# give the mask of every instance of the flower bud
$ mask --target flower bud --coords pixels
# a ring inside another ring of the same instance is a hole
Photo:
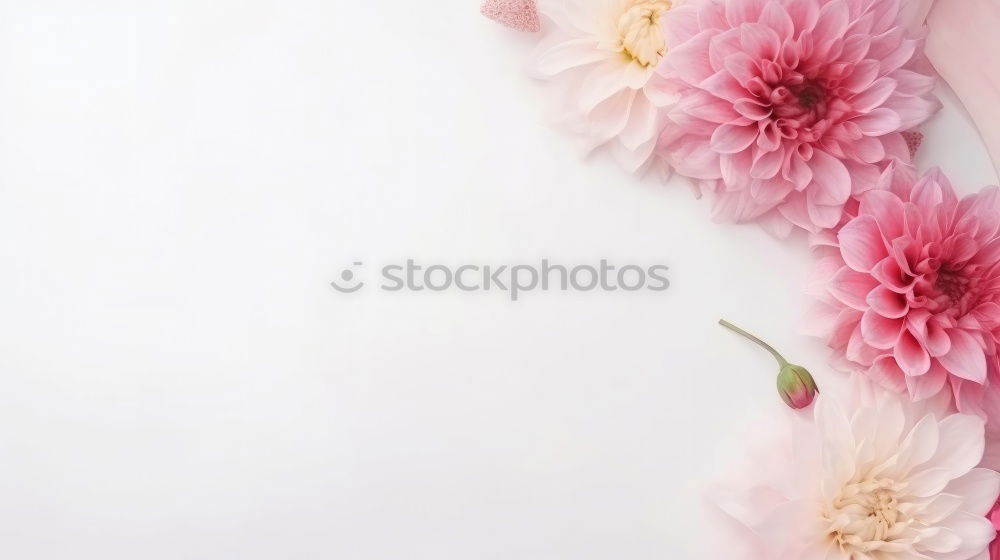
[[[785,364],[778,373],[777,384],[779,394],[787,405],[794,409],[801,409],[810,405],[818,392],[816,384],[810,373],[804,367],[792,364]]]
[[[777,380],[777,388],[780,396],[787,405],[794,409],[800,409],[810,406],[819,390],[812,376],[804,367],[789,363],[786,359],[767,343],[746,331],[724,320],[719,320],[721,325],[752,341],[766,350],[776,359],[780,368]]]

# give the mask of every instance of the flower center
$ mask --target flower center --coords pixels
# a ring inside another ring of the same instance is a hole
[[[807,83],[795,92],[799,105],[805,109],[810,110],[817,106],[823,99],[823,90],[814,84]]]
[[[825,117],[828,111],[828,98],[826,90],[822,85],[805,79],[799,75],[794,75],[783,84],[775,87],[769,95],[772,108],[776,117],[796,122],[801,126],[811,126]]]
[[[970,281],[959,272],[942,268],[938,272],[935,284],[935,288],[950,299],[952,303],[959,303],[965,297],[969,290]]]
[[[983,276],[983,271],[974,265],[955,268],[945,265],[941,265],[933,278],[933,288],[929,294],[932,302],[931,311],[945,312],[956,317],[962,317],[985,299],[991,300],[997,297],[996,283]]]
[[[651,67],[657,65],[664,55],[666,50],[666,46],[660,19],[661,14],[672,7],[672,2],[668,0],[657,0],[653,1],[639,1],[622,14],[618,21],[619,44],[617,49],[644,67]]]
[[[830,523],[829,535],[843,551],[859,551],[868,552],[883,548],[903,531],[910,522],[900,510],[894,483],[888,480],[869,480],[845,486],[840,495],[824,512],[824,519]]]

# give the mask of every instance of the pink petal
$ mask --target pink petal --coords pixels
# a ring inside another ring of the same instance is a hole
[[[770,116],[772,112],[771,107],[754,100],[748,98],[744,98],[731,105],[736,112],[743,116],[753,120],[761,120]],[[728,121],[719,121],[723,123]]]
[[[854,66],[852,73],[843,81],[841,85],[850,91],[861,92],[870,86],[879,75],[880,67],[879,62],[875,60],[864,60]]]
[[[904,330],[898,340],[894,348],[894,357],[902,370],[909,376],[917,376],[925,374],[930,367],[931,360],[929,355],[916,339],[908,330]]]
[[[884,107],[891,110],[899,116],[900,120],[899,129],[908,129],[913,128],[921,124],[927,120],[941,108],[940,102],[935,99],[928,99],[923,97],[909,96],[895,96],[884,103]]]
[[[863,133],[869,136],[879,136],[900,130],[902,123],[900,116],[892,110],[882,107],[853,119],[853,122],[859,126]]]
[[[953,329],[948,332],[951,342],[951,348],[946,354],[938,358],[942,365],[953,375],[981,384],[985,382],[987,372],[985,355],[982,348],[971,335],[960,329]]]
[[[878,280],[881,284],[898,293],[906,293],[911,290],[915,281],[915,278],[905,273],[895,259],[884,259],[874,266],[870,272],[872,276]]]
[[[767,3],[763,10],[758,21],[774,31],[782,39],[791,38],[794,31],[794,24],[788,12],[781,5],[778,1],[772,0]]]
[[[775,32],[764,25],[757,23],[745,23],[739,27],[741,40],[744,51],[754,58],[771,60],[777,55],[780,44],[780,40],[778,36]]]
[[[807,194],[807,210],[812,226],[808,228],[811,231],[833,228],[839,224],[843,216],[843,204],[831,205],[817,204],[815,201],[815,190],[810,190]]]
[[[884,349],[878,349],[871,346],[866,342],[860,328],[856,328],[851,333],[844,352],[844,356],[851,362],[864,366],[869,366],[877,359],[885,353]]]
[[[745,149],[756,139],[758,132],[757,126],[752,125],[741,126],[730,124],[724,124],[716,129],[711,138],[711,148],[717,152],[725,154],[739,152]]]
[[[755,59],[743,52],[738,52],[726,58],[725,63],[725,68],[739,83],[745,87],[755,78],[759,76],[761,71],[758,60]]]
[[[824,42],[830,42],[836,39],[843,37],[848,27],[849,21],[849,14],[846,2],[828,2],[821,9],[814,29],[812,35],[814,41],[818,44]]]
[[[871,309],[864,312],[860,323],[862,335],[867,343],[876,348],[886,350],[895,347],[903,330],[904,322],[902,319],[892,319],[883,317]]]
[[[879,384],[886,388],[897,392],[901,392],[905,390],[907,386],[906,376],[892,357],[887,355],[880,358],[876,359],[868,371],[868,375]]]
[[[785,153],[783,149],[759,154],[750,171],[750,176],[759,179],[769,179],[775,176],[780,169],[785,157]]]
[[[879,285],[873,289],[868,293],[865,301],[872,309],[884,317],[893,318],[903,317],[909,311],[909,307],[906,297],[901,294],[891,291],[887,287]]]
[[[838,235],[838,240],[843,258],[850,267],[859,272],[869,272],[880,261],[889,255],[880,230],[874,218],[870,216],[858,216],[842,228]]]
[[[728,22],[732,27],[737,27],[746,22],[756,22],[759,18],[764,6],[766,0],[726,0],[725,5],[725,14]]]
[[[903,202],[894,194],[886,190],[872,190],[865,193],[860,199],[858,215],[871,216],[876,220],[885,239],[893,239],[903,234]]]
[[[904,95],[911,96],[922,96],[928,94],[933,90],[935,83],[934,77],[930,75],[922,74],[906,69],[900,69],[892,74],[893,78],[897,81],[897,92]]]
[[[860,61],[868,52],[871,41],[871,37],[861,34],[847,36],[844,42],[844,47],[840,58],[845,61],[855,63]]]
[[[813,187],[810,191],[810,195],[814,197],[813,202],[823,205],[843,205],[850,197],[852,188],[851,177],[843,163],[825,152],[816,150],[809,163],[813,173]]]
[[[709,44],[714,33],[710,30],[704,30],[689,40],[671,49],[671,56],[666,59],[678,77],[690,84],[697,84],[708,78],[714,74],[708,55]]]
[[[796,29],[804,31],[813,29],[819,17],[819,6],[817,2],[811,1],[802,1],[800,2],[785,2],[785,8],[793,21]]]
[[[863,91],[855,95],[850,101],[852,109],[860,113],[867,113],[882,105],[894,92],[897,84],[896,80],[886,77],[878,79]]]
[[[749,95],[745,88],[727,71],[720,70],[704,80],[698,86],[715,96],[733,103],[745,98]]]
[[[921,401],[936,395],[943,389],[948,377],[948,373],[943,367],[934,362],[925,374],[917,376],[905,376],[905,380],[908,391],[914,401]]]
[[[857,157],[862,161],[868,163],[876,163],[882,161],[885,157],[885,150],[883,144],[879,138],[865,136],[853,142],[851,145]]]
[[[868,308],[866,298],[871,291],[879,285],[870,275],[855,271],[848,267],[842,267],[829,282],[828,290],[837,300],[849,307],[865,312]]]
[[[802,190],[812,181],[813,175],[813,171],[806,162],[801,159],[798,155],[793,153],[789,159],[789,166],[787,178],[795,184],[797,190]]]
[[[695,117],[713,123],[720,124],[727,123],[739,118],[739,114],[734,111],[731,103],[704,92],[698,91],[692,94],[684,96],[676,105],[677,109]]]

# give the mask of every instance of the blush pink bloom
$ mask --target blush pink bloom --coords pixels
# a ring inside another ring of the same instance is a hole
[[[931,94],[935,78],[917,68],[922,65],[921,40],[909,34],[899,15],[899,0],[708,0],[677,6],[665,23],[667,43],[672,46],[657,70],[682,96],[668,116],[678,125],[664,129],[657,151],[680,173],[697,180],[704,191],[713,193],[716,219],[740,222],[758,220],[783,235],[796,226],[815,232],[836,226],[848,199],[872,188],[886,162],[896,159],[909,162],[908,150],[900,133],[923,122],[940,106]]]
[[[855,216],[841,227],[826,255],[818,264],[817,279],[825,286],[809,320],[810,333],[825,338],[843,367],[865,373],[882,385],[898,392],[906,392],[918,402],[946,390],[960,411],[996,421],[1000,420],[1000,363],[996,346],[1000,338],[1000,197],[995,186],[959,200],[947,179],[936,168],[917,181],[910,168],[891,166],[882,175],[878,187],[861,195]]]

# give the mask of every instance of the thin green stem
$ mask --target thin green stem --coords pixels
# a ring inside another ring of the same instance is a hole
[[[742,329],[723,319],[720,319],[719,324],[728,329],[754,342],[769,352],[778,362],[780,367],[788,366],[788,361],[770,345],[754,335]]]

